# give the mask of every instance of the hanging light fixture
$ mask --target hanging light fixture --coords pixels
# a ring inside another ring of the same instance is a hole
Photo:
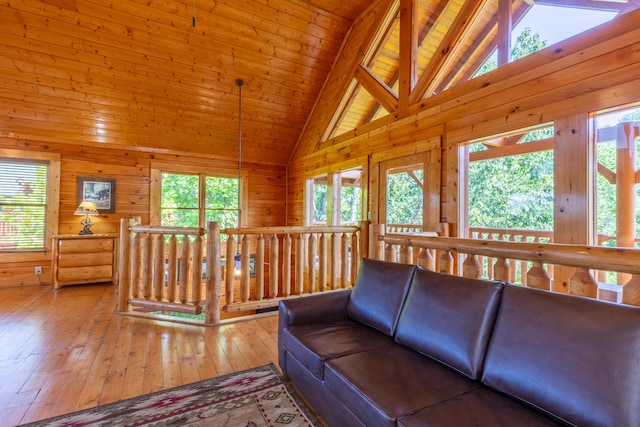
[[[235,80],[239,90],[238,117],[238,193],[238,228],[241,228],[242,223],[241,218],[242,218],[241,209],[241,173],[242,151],[242,88],[244,81],[239,78]],[[235,257],[235,275],[239,276],[241,272],[240,237],[238,234],[237,251]]]

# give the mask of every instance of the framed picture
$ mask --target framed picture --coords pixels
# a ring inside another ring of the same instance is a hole
[[[94,202],[97,208],[100,213],[115,213],[115,202],[116,180],[114,179],[83,177],[78,177],[77,182],[77,201],[79,205],[84,200]]]

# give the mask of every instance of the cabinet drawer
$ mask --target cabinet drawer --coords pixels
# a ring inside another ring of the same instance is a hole
[[[58,268],[71,267],[113,265],[113,252],[87,252],[85,253],[61,253],[58,257]]]
[[[117,234],[105,234],[81,236],[77,235],[64,235],[52,236],[52,289],[58,289],[62,286],[95,283],[104,283],[109,282],[115,285],[117,281]]]
[[[114,239],[96,239],[90,238],[88,239],[80,239],[60,240],[58,246],[58,251],[60,254],[65,253],[75,253],[98,252],[113,252]]]
[[[58,280],[62,285],[66,282],[82,283],[101,282],[108,282],[112,281],[113,273],[111,265],[107,265],[103,266],[83,267],[78,267],[58,268]]]

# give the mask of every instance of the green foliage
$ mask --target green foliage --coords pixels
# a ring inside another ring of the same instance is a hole
[[[47,198],[47,165],[16,161],[2,161],[0,165],[0,222],[13,225],[6,233],[5,239],[11,243],[10,250],[40,250],[44,248],[46,210]]]
[[[388,174],[387,195],[387,215],[386,222],[390,224],[422,224],[423,220],[423,191],[414,178],[406,173]],[[422,169],[413,171],[416,177],[422,182],[424,182],[424,174]]]
[[[616,236],[617,232],[617,208],[616,195],[617,189],[616,184],[612,184],[604,178],[605,177],[598,172],[596,184],[597,188],[596,206],[597,212],[597,233],[609,236]],[[610,114],[604,114],[596,116],[596,125],[598,129],[604,129],[608,121],[610,127],[620,123],[640,121],[640,107],[626,112],[614,112]],[[615,141],[598,142],[596,149],[597,162],[613,172],[617,171],[617,149]],[[636,202],[636,222],[638,222],[637,218],[640,217],[640,203]],[[640,138],[636,138],[635,144],[636,154],[640,149]],[[639,201],[640,191],[638,185],[636,185],[636,201]],[[636,158],[636,171],[640,166],[640,159],[638,155]],[[612,240],[605,243],[609,246],[615,246],[615,241]],[[636,236],[640,238],[640,226],[636,231]],[[614,119],[617,117],[614,124],[611,123],[611,115]]]
[[[313,209],[313,223],[326,223],[327,219],[327,185],[323,184],[319,184],[315,183],[313,186],[313,202],[314,200]]]
[[[163,173],[162,178],[161,213],[161,224],[167,226],[190,227],[205,227],[208,221],[218,221],[222,229],[238,226],[238,179],[195,175]],[[199,198],[201,181],[205,186],[205,199],[201,205]],[[200,210],[204,208],[205,224],[199,224]]]
[[[355,224],[361,219],[361,190],[359,187],[351,186],[342,186],[341,189],[341,219],[340,217],[341,224]]]
[[[525,27],[522,32],[518,35],[510,53],[512,62],[542,49],[547,46],[547,41],[542,39],[538,33],[533,33],[533,30],[529,27]],[[483,63],[483,64],[476,72],[473,77],[476,77],[498,68],[496,51]]]
[[[487,227],[491,228],[553,230],[553,151],[544,151],[516,156],[499,158],[469,163],[469,187],[468,210],[469,227]]]

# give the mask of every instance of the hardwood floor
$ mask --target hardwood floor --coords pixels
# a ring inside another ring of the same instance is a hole
[[[207,328],[134,318],[115,314],[117,288],[109,285],[67,286],[57,291],[44,287],[0,288],[0,425],[11,426],[103,404],[272,362],[277,365],[277,316]]]

